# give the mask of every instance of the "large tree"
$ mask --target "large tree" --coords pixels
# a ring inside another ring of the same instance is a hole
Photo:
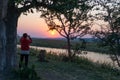
[[[98,10],[96,11],[100,11],[98,12],[100,13],[96,14],[96,18],[100,20],[103,20],[107,23],[105,27],[105,25],[100,25],[101,27],[101,29],[96,31],[93,31],[94,35],[98,38],[103,42],[104,46],[108,46],[109,52],[109,53],[113,54],[111,55],[110,56],[112,60],[117,62],[117,63],[120,68],[120,56],[119,58],[120,54],[120,0],[100,0],[97,2],[99,6],[95,8]]]
[[[6,16],[7,6],[8,0],[0,0],[0,70],[3,70],[5,66],[6,62],[5,58],[6,60],[5,55],[6,55],[5,53],[6,39],[6,35],[5,37],[6,32],[5,34],[6,26],[4,20],[4,19]]]
[[[79,38],[84,36],[90,28],[89,28],[88,24],[87,20],[88,22],[88,13],[91,7],[90,6],[88,0],[66,0],[66,3],[62,3],[57,5],[58,6],[52,6],[52,9],[45,9],[42,11],[42,15],[41,15],[45,20],[47,24],[49,29],[52,30],[56,30],[62,37],[66,38],[67,42],[67,46],[68,54],[69,59],[72,59],[75,54],[74,55],[71,51],[71,39],[78,38],[79,36]]]
[[[33,13],[33,10],[34,8],[38,10],[36,11],[42,11],[40,10],[46,8],[51,9],[51,5],[52,6],[57,4],[55,3],[59,1],[57,0],[58,1],[54,0],[9,0],[8,4],[7,15],[5,19],[6,25],[6,39],[7,37],[6,43],[7,47],[6,45],[6,64],[7,68],[11,68],[15,67],[17,63],[16,57],[17,53],[16,55],[16,50],[17,46],[16,48],[17,42],[16,44],[17,39],[16,41],[17,31],[17,24],[19,16],[23,13],[24,14],[26,14],[24,15],[31,13],[29,12]],[[62,3],[67,2],[63,0],[59,0],[60,4],[62,1]]]
[[[9,0],[8,5],[6,6],[8,6],[7,10],[7,14],[4,19],[4,22],[6,27],[3,27],[3,30],[1,28],[0,30],[5,31],[4,32],[4,36],[2,36],[2,41],[0,42],[4,43],[4,46],[6,46],[6,47],[1,47],[5,49],[1,49],[1,52],[2,50],[1,54],[6,53],[6,55],[5,55],[1,58],[0,59],[1,62],[3,57],[5,60],[5,64],[6,68],[10,70],[10,68],[14,68],[16,65],[16,48],[17,42],[16,44],[17,39],[16,41],[17,31],[17,24],[19,16],[23,13],[24,14],[28,14],[29,12],[33,12],[33,10],[31,9],[35,8],[38,10],[36,11],[41,11],[41,9],[46,9],[44,8],[51,9],[52,11],[53,6],[56,7],[54,6],[65,4],[63,3],[67,3],[67,1],[72,1],[70,0]],[[4,63],[0,63],[0,66],[4,65],[2,64]],[[69,5],[68,7],[70,7]],[[6,43],[6,45],[5,44]]]

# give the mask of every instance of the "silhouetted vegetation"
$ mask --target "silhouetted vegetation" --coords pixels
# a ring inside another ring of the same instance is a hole
[[[49,39],[45,38],[47,39],[37,38],[33,38],[33,41],[32,46],[44,47],[57,48],[66,49],[67,47],[67,41],[64,39]],[[88,42],[86,40],[86,48],[84,49],[81,48],[81,43],[83,42],[78,40],[75,40],[71,41],[71,43],[72,47],[70,48],[74,49],[76,44],[79,44],[79,48],[82,50],[91,51],[105,53],[107,54],[108,50],[107,47],[102,47],[100,46],[100,42],[94,41],[95,40]]]
[[[71,49],[72,46],[71,41],[72,40],[79,37],[80,38],[86,34],[87,34],[87,33],[90,29],[88,21],[88,15],[87,15],[90,10],[93,7],[88,3],[90,3],[89,0],[82,1],[76,0],[72,1],[72,0],[71,1],[67,0],[66,3],[63,3],[62,7],[59,3],[57,6],[53,6],[52,9],[45,9],[40,12],[42,13],[41,17],[45,19],[46,23],[48,26],[49,30],[56,30],[60,35],[66,39],[67,43],[66,47],[67,45],[68,56],[70,60],[74,57],[75,54],[72,54]]]
[[[40,80],[40,76],[39,78],[38,75],[35,70],[35,66],[33,64],[31,67],[27,67],[23,66],[20,68],[13,71],[14,75],[15,76],[13,80]]]
[[[44,62],[41,62],[37,60],[37,56],[30,56],[31,60],[30,58],[30,65],[35,64],[35,69],[37,72],[39,77],[40,75],[41,79],[49,80],[49,78],[53,80],[64,80],[62,79],[69,80],[81,80],[79,79],[88,80],[100,80],[98,79],[103,80],[118,80],[120,77],[120,71],[114,68],[108,64],[106,63],[100,64],[97,62],[98,63],[94,63],[88,59],[81,57],[76,57],[75,56],[74,61],[71,62],[67,61],[68,62],[64,61],[63,62],[63,58],[65,58],[65,55],[64,54],[58,55],[55,54],[51,52],[46,54],[46,58],[49,62],[48,63]],[[50,74],[50,78],[49,76]]]
[[[97,9],[98,10],[105,12],[106,14],[100,12],[95,14],[97,15],[96,18],[98,20],[103,20],[104,22],[104,23],[106,22],[107,24],[97,24],[101,27],[100,28],[99,30],[96,30],[92,32],[94,36],[98,38],[99,39],[100,39],[102,45],[100,46],[108,46],[106,47],[108,50],[109,55],[110,53],[111,58],[113,61],[114,63],[115,61],[120,68],[120,15],[119,17],[120,10],[119,12],[120,6],[120,1],[108,0],[104,1],[100,0],[97,4],[99,4],[102,8],[101,10],[99,6]],[[112,8],[111,6],[110,4],[112,4]]]

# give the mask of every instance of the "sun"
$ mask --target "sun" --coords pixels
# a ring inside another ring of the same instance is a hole
[[[55,35],[55,30],[51,30],[50,33],[51,35]]]
[[[59,35],[56,30],[49,30],[49,32],[48,36],[51,38],[55,38],[59,37]]]
[[[51,35],[55,35],[55,32],[53,31],[52,30]]]

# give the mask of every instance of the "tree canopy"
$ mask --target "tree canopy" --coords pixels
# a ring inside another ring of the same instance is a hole
[[[42,16],[45,20],[47,24],[49,29],[52,30],[56,30],[62,37],[66,38],[68,43],[67,44],[68,48],[68,52],[69,56],[70,57],[72,53],[71,53],[70,49],[71,51],[71,42],[69,42],[73,39],[84,36],[90,28],[88,25],[88,14],[89,10],[93,7],[89,5],[89,1],[87,0],[86,1],[80,0],[82,1],[78,0],[67,0],[66,2],[62,4],[54,5],[50,8],[52,9],[44,9],[40,12],[42,13],[41,18]]]
[[[93,31],[94,35],[99,39],[101,40],[104,46],[108,46],[109,52],[109,53],[113,54],[111,55],[112,57],[110,58],[113,58],[114,57],[117,62],[117,63],[120,68],[119,54],[120,56],[120,7],[119,3],[120,5],[120,0],[115,0],[117,1],[113,0],[100,0],[96,3],[98,3],[99,7],[95,7],[97,8],[96,10],[100,12],[96,14],[97,20],[105,20],[103,21],[108,23],[106,25],[102,25],[101,23],[100,27],[102,28],[96,31]]]

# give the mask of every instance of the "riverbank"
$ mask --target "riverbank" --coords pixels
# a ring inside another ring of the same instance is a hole
[[[85,51],[81,52],[84,53],[84,52],[88,54],[81,54],[77,56],[88,58],[90,61],[95,62],[104,63],[111,64],[111,66],[118,67],[116,66],[118,65],[113,62],[108,54],[103,54],[95,52]],[[30,49],[31,53],[37,52],[36,53],[38,54],[40,49],[41,50],[46,50],[48,53],[51,52],[58,55],[61,54],[67,54],[67,50],[65,49],[52,48],[44,47],[30,46],[32,48]],[[19,45],[18,46],[19,48]],[[19,51],[18,52],[19,54]]]
[[[65,49],[67,47],[67,43],[66,39],[51,39],[47,38],[49,39],[46,39],[42,38],[44,39],[40,38],[33,38],[33,41],[31,45],[33,46],[44,47],[52,48]],[[89,42],[86,42],[86,49],[83,50],[95,52],[106,53],[108,52],[106,47],[102,47],[98,46],[98,43],[93,41]],[[79,44],[77,43],[81,44],[81,42],[79,40],[75,41],[77,40],[72,40],[71,42],[72,48],[74,48],[76,43]]]
[[[77,58],[72,62],[66,62],[62,61],[62,56],[64,55],[59,56],[51,54],[47,54],[46,56],[46,60],[48,60],[48,62],[39,62],[38,59],[37,55],[33,54],[30,57],[29,65],[33,65],[34,63],[35,67],[36,72],[37,71],[39,77],[40,75],[41,79],[42,80],[116,80],[120,79],[120,72],[118,70],[114,69],[110,66],[108,64],[104,64],[94,63],[88,60],[89,59],[81,58]]]

